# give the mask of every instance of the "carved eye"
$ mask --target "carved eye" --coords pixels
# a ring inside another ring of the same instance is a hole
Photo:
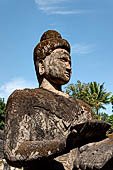
[[[62,59],[61,57],[61,60],[67,62],[67,59],[63,57]]]

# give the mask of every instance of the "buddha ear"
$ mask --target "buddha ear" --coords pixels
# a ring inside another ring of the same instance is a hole
[[[43,61],[39,61],[39,74],[42,75],[44,74],[45,70],[44,66]]]

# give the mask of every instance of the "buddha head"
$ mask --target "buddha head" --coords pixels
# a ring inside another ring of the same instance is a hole
[[[61,35],[57,32],[54,30],[47,30],[42,36],[40,40],[40,43],[38,43],[34,50],[34,60],[35,68],[37,76],[39,82],[39,86],[40,86],[44,78],[48,81],[55,84],[62,85],[66,84],[70,80],[71,74],[71,63],[70,50],[70,46],[67,40],[62,39]]]

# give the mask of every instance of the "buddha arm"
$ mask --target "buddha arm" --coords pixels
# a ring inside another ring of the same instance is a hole
[[[57,139],[51,140],[35,141],[26,141],[20,145],[18,149],[14,152],[18,155],[19,154],[23,157],[28,160],[37,159],[43,158],[44,157],[48,157],[53,155],[53,159],[57,153],[59,153],[63,152],[66,148],[66,140],[62,138],[63,139],[55,140]]]
[[[46,158],[51,159],[49,158],[54,158],[59,155],[61,155],[70,151],[66,149],[66,140],[64,139],[56,140],[55,138],[54,140],[50,140],[36,141],[26,141],[21,144],[18,148],[19,149],[14,148],[12,151],[11,149],[8,153],[8,150],[4,152],[5,154],[5,158],[8,162],[9,165],[16,167],[21,167],[25,166],[25,161],[27,164],[31,162],[28,161],[36,160],[39,161]]]
[[[37,139],[38,140],[30,140],[30,131],[29,127],[27,125],[28,122],[24,122],[24,126],[21,132],[21,127],[16,127],[16,125],[15,124],[15,129],[10,125],[9,135],[7,136],[5,141],[4,142],[4,146],[5,144],[4,150],[5,158],[10,161],[11,165],[13,166],[12,162],[13,164],[14,162],[14,166],[17,166],[16,162],[21,161],[21,164],[24,161],[36,160],[40,160],[42,158],[50,157],[54,158],[64,152],[67,152],[66,145],[66,137],[62,137],[58,139],[48,140],[43,139],[42,141]],[[19,132],[18,132],[14,130],[18,128],[19,130]],[[22,124],[22,123],[23,122],[19,123]],[[27,128],[28,127],[28,130]]]

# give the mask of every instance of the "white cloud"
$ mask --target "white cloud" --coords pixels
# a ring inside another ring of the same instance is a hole
[[[11,80],[11,81],[4,84],[0,87],[0,96],[1,98],[5,98],[5,102],[6,101],[8,97],[14,90],[18,89],[31,88],[35,88],[36,86],[37,85],[33,82],[27,81],[22,78],[18,78]]]
[[[85,44],[75,44],[73,45],[72,46],[72,53],[74,53],[80,55],[88,54],[93,52],[95,47],[93,46],[95,45]]]
[[[87,13],[87,11],[83,10],[75,10],[67,11],[69,10],[65,11],[61,11],[57,10],[59,11],[53,11],[50,13],[55,14],[65,15],[76,14],[80,14]]]
[[[86,13],[90,12],[86,10],[70,10],[65,8],[65,4],[64,3],[62,8],[61,5],[61,3],[64,2],[69,2],[69,0],[35,0],[35,2],[40,10],[45,13],[49,15],[54,14],[61,15],[65,15],[80,14]]]
[[[41,6],[46,5],[56,4],[61,2],[68,1],[66,0],[35,0],[35,3]]]

